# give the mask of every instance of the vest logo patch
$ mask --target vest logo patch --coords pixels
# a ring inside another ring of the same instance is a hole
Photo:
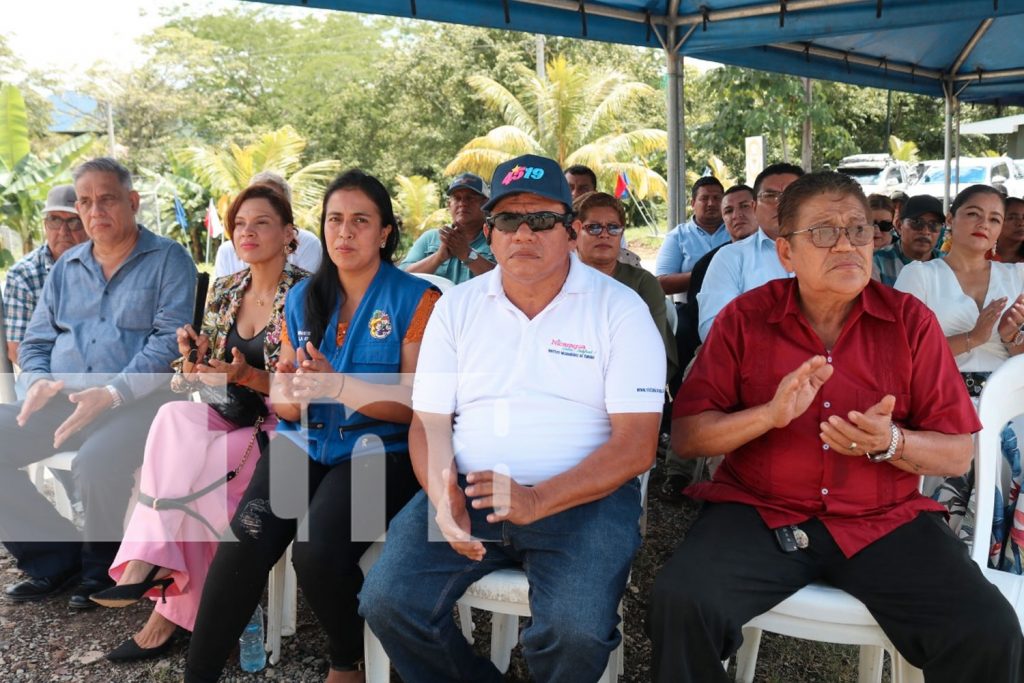
[[[369,322],[369,329],[371,337],[375,339],[384,339],[392,333],[393,327],[390,316],[385,312],[378,309],[373,312]]]

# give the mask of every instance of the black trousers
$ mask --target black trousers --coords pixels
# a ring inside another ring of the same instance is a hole
[[[22,403],[0,405],[0,537],[23,571],[37,579],[81,568],[83,579],[109,581],[108,570],[115,557],[123,532],[123,523],[132,490],[135,470],[142,464],[145,443],[151,422],[166,394],[148,396],[106,413],[66,442],[59,450],[78,450],[72,468],[73,479],[83,504],[85,517],[84,536],[37,491],[22,468],[54,454],[53,433],[76,407],[61,393],[31,416],[24,427],[19,427],[15,420]]]
[[[352,529],[366,521],[359,518],[371,505],[360,505],[358,500],[383,499],[388,522],[419,489],[407,454],[378,453],[327,466],[318,463],[285,437],[272,440],[269,453],[261,458],[229,528],[234,537],[221,540],[205,584],[187,659],[185,681],[203,683],[217,681],[236,642],[260,600],[270,570],[294,539],[293,563],[303,594],[328,636],[332,666],[353,665],[363,657],[362,620],[358,613],[357,596],[364,580],[358,561],[374,539],[362,535],[354,541]],[[308,510],[298,518],[280,518],[279,493],[290,488],[293,493],[308,483]],[[370,480],[380,481],[382,491],[363,491]],[[386,484],[373,474],[365,475],[370,470],[386,472]]]
[[[753,507],[737,504],[706,504],[693,526],[656,579],[650,601],[647,628],[653,644],[652,680],[675,683],[729,681],[720,661],[732,656],[742,643],[741,626],[814,580],[823,580],[862,600],[901,654],[913,665],[922,669],[929,683],[978,681],[1006,683],[1024,680],[1022,633],[1014,610],[971,560],[965,545],[954,536],[939,513],[924,513],[849,558],[845,558],[822,523],[814,519],[799,526],[811,537],[808,549],[784,553]]]

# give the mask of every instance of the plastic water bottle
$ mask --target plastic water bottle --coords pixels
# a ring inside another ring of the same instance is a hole
[[[263,610],[258,604],[256,609],[239,639],[239,658],[241,670],[248,672],[258,672],[265,668],[267,660],[264,644],[264,631]]]

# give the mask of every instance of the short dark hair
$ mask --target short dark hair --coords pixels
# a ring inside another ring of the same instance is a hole
[[[577,198],[573,203],[573,211],[581,221],[584,215],[591,210],[596,208],[605,207],[614,209],[619,217],[620,223],[625,224],[625,211],[621,201],[610,194],[601,192],[589,192]]]
[[[752,198],[756,200],[756,195],[752,188],[751,188],[745,184],[737,183],[728,189],[724,191],[723,197],[739,192],[748,192]]]
[[[1007,201],[1006,195],[1001,192],[992,186],[981,184],[974,184],[960,191],[949,207],[950,214],[955,215],[960,208],[973,196],[979,194],[988,194],[996,196],[1000,198],[1004,207],[1004,212]]]
[[[1024,199],[1016,197],[1008,196],[1005,202],[1007,212],[1009,209],[1009,205],[1013,203],[1017,203],[1024,204]]]
[[[91,172],[98,172],[114,174],[117,178],[120,185],[130,191],[133,189],[132,176],[129,170],[122,164],[116,160],[110,157],[98,157],[93,159],[86,161],[76,167],[72,171],[72,178],[75,183],[85,174]]]
[[[595,172],[587,166],[580,164],[575,164],[565,169],[564,174],[573,175],[584,175],[589,176],[595,189],[597,188],[597,178]]]
[[[884,210],[894,214],[895,206],[893,200],[881,194],[875,193],[868,195],[867,199],[871,210]]]
[[[294,225],[293,211],[290,203],[278,187],[270,184],[255,184],[248,186],[241,191],[232,202],[227,211],[224,229],[229,239],[233,239],[233,233],[235,220],[242,205],[247,200],[260,198],[265,199],[269,202],[275,212],[285,225]],[[292,242],[297,246],[297,241],[293,238]]]
[[[853,196],[864,205],[865,213],[870,212],[868,202],[859,183],[845,174],[832,171],[821,171],[803,175],[787,187],[781,196],[778,207],[778,218],[780,229],[780,236],[785,236],[797,229],[794,225],[801,205],[811,198],[823,194],[837,194],[843,197]]]
[[[781,162],[769,165],[765,168],[756,176],[753,187],[753,192],[755,197],[759,194],[763,181],[768,177],[776,175],[791,174],[800,177],[805,173],[802,167],[789,163]]]
[[[694,183],[691,189],[691,201],[695,200],[697,197],[699,189],[706,186],[716,186],[724,191],[724,187],[720,180],[718,180],[714,175],[707,175],[700,178]]]

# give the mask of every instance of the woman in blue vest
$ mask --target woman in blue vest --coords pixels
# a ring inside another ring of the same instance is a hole
[[[294,538],[293,561],[304,596],[327,633],[330,652],[328,683],[361,681],[362,621],[357,612],[357,595],[364,580],[357,561],[386,523],[418,489],[408,456],[407,433],[411,415],[411,379],[426,322],[439,295],[426,281],[404,273],[391,263],[399,238],[389,195],[378,179],[354,169],[338,177],[326,190],[321,221],[322,265],[313,276],[292,288],[285,306],[286,325],[272,398],[280,423],[268,456],[261,459],[230,526],[237,541],[221,543],[209,572],[189,650],[185,681],[217,681],[235,643],[258,603],[269,571]],[[300,421],[307,412],[306,431]]]

